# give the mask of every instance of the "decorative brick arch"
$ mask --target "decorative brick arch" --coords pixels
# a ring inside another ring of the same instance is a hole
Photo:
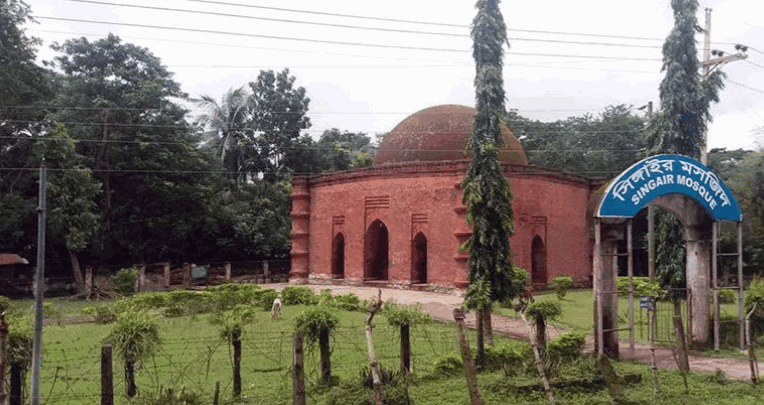
[[[332,274],[331,272],[333,278],[340,278],[340,279],[345,277],[345,237],[343,233],[339,232],[338,231],[332,241]]]
[[[541,236],[537,235],[532,239],[531,248],[531,272],[532,284],[537,285],[546,286],[548,279],[546,246]]]
[[[364,280],[389,280],[390,257],[389,230],[382,220],[377,219],[372,222],[367,229],[365,234],[364,249],[364,272],[363,276]]]
[[[410,280],[412,284],[426,284],[428,279],[428,268],[427,264],[428,248],[428,242],[426,237],[423,232],[419,232],[413,237],[411,248],[411,273]]]

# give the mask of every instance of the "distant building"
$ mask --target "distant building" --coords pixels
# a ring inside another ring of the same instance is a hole
[[[17,254],[13,253],[0,253],[0,279],[7,280],[17,278],[20,274],[29,272],[29,262],[25,259]]]
[[[444,105],[422,110],[408,117],[387,134],[377,150],[372,167],[312,176],[295,176],[293,183],[292,271],[290,280],[297,282],[356,284],[386,284],[409,288],[433,289],[466,286],[468,252],[459,253],[458,248],[472,235],[465,219],[466,209],[462,203],[461,183],[469,163],[469,157],[464,152],[471,133],[475,110],[466,106]],[[501,165],[514,193],[515,234],[510,241],[515,265],[528,269],[535,284],[546,285],[557,275],[569,275],[579,284],[591,284],[592,244],[587,203],[603,182],[578,175],[553,171],[529,165],[520,143],[507,127],[502,129],[506,145],[500,152]]]

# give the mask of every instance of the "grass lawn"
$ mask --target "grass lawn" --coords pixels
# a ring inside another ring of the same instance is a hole
[[[218,327],[208,321],[215,313],[173,318],[159,317],[163,345],[154,358],[137,367],[137,383],[139,394],[157,392],[160,387],[201,394],[204,404],[211,404],[216,381],[221,383],[221,399],[231,399],[232,385],[231,346],[219,336]],[[42,380],[43,404],[90,404],[99,402],[101,340],[112,326],[93,324],[45,326]],[[291,372],[293,319],[306,307],[300,306],[285,306],[280,320],[272,321],[268,312],[258,312],[256,320],[247,326],[242,337],[243,356],[242,365],[243,397],[240,403],[257,404],[290,404],[292,388]],[[705,375],[693,374],[689,377],[689,391],[685,389],[678,373],[664,370],[659,371],[663,393],[654,395],[648,365],[614,362],[619,373],[642,374],[642,382],[625,388],[625,403],[644,404],[710,403],[735,404],[758,404],[764,402],[764,389]],[[456,328],[452,325],[435,323],[411,329],[413,377],[408,393],[415,404],[465,404],[469,402],[464,376],[460,371],[447,376],[435,372],[434,363],[444,355],[458,353]],[[356,381],[368,362],[364,325],[365,313],[337,310],[341,323],[334,333],[332,344],[332,373],[342,382]],[[478,379],[481,392],[487,404],[545,404],[546,398],[542,392],[518,395],[516,386],[539,383],[532,372],[509,378],[502,371],[481,373]],[[337,389],[328,390],[319,388],[318,347],[306,345],[306,375],[309,404],[359,404],[364,397],[338,397]],[[387,325],[385,317],[375,318],[374,339],[377,354],[382,366],[395,371],[399,366],[399,333]],[[565,325],[591,330],[591,293],[579,291],[568,294],[563,302]],[[561,404],[608,404],[613,402],[606,391],[558,390],[556,395]],[[121,362],[114,356],[114,385],[117,404],[150,404],[124,398],[124,381]],[[580,378],[593,375],[592,362],[566,365],[559,379]],[[552,293],[538,299],[557,299]],[[474,347],[475,338],[473,333],[469,340]]]

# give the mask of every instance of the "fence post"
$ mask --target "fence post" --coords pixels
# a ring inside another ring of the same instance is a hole
[[[263,266],[264,280],[265,283],[270,283],[269,264],[270,263],[266,260],[265,260],[262,265]]]
[[[330,347],[329,330],[325,329],[321,329],[319,333],[319,340],[321,363],[321,372],[323,380],[327,386],[331,386],[332,381],[331,374]]]
[[[235,330],[232,336],[232,343],[234,351],[233,372],[234,373],[233,380],[233,394],[236,398],[241,396],[241,331]]]
[[[231,263],[229,262],[225,262],[224,266],[225,270],[225,279],[226,281],[230,281],[231,277]]]
[[[22,364],[16,363],[11,363],[10,368],[10,405],[23,405],[23,398],[22,391],[23,383],[22,374],[24,367]]]
[[[5,317],[5,310],[0,313],[0,404],[5,404],[6,395],[5,382],[5,374],[7,358],[7,351],[6,353],[8,326]]]
[[[404,374],[408,375],[411,371],[410,362],[411,357],[410,334],[410,328],[408,323],[404,323],[400,325],[401,343],[401,370]]]
[[[85,291],[88,296],[92,293],[93,277],[92,267],[89,266],[85,268]]]
[[[166,262],[163,266],[164,278],[164,287],[169,288],[171,284],[171,280],[170,263]]]
[[[113,384],[113,371],[112,367],[113,363],[112,356],[112,345],[102,345],[101,362],[101,405],[114,405]]]
[[[294,334],[293,339],[294,343],[293,366],[293,405],[306,405],[306,400],[304,367],[303,337],[300,332]]]
[[[220,381],[217,381],[216,383],[213,400],[213,405],[219,405],[220,384]]]
[[[454,320],[456,321],[460,343],[460,348],[463,360],[466,380],[468,389],[473,405],[485,405],[479,393],[477,385],[475,368],[472,361],[468,339],[466,335],[465,314],[461,308],[455,308],[453,311]]]

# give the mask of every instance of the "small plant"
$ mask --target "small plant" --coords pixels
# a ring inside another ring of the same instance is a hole
[[[664,295],[665,291],[663,290],[658,282],[650,282],[649,277],[632,277],[632,282],[634,290],[634,294],[637,296],[642,295],[648,295],[656,297],[660,297]],[[627,295],[628,293],[628,277],[617,277],[617,289],[620,294]]]
[[[139,275],[139,270],[134,267],[121,269],[110,278],[110,283],[116,292],[124,296],[132,296],[135,292],[135,285]]]
[[[137,396],[130,404],[143,405],[198,405],[207,404],[202,395],[199,393],[192,391],[186,391],[185,387],[178,392],[170,388],[164,389],[160,388],[159,393],[143,393]]]
[[[305,286],[288,286],[283,288],[281,293],[283,305],[313,305],[318,303],[318,299],[310,288]]]
[[[547,345],[548,354],[551,362],[570,363],[580,358],[583,354],[584,348],[586,341],[586,334],[582,332],[566,332],[556,338],[549,341]]]
[[[273,301],[279,296],[275,289],[270,288],[268,289],[261,289],[255,293],[253,305],[261,308],[265,311],[270,311],[272,307]]]
[[[452,376],[457,374],[461,372],[464,368],[463,361],[460,355],[453,353],[449,353],[439,357],[434,363],[434,369],[435,373],[447,376]]]
[[[159,332],[159,327],[155,319],[148,312],[139,310],[124,311],[117,314],[115,323],[108,335],[104,339],[104,343],[112,345],[115,351],[123,359],[125,367],[126,395],[131,398],[136,395],[137,389],[135,382],[135,364],[140,361],[152,356],[161,343]]]
[[[317,341],[322,331],[327,331],[331,332],[339,323],[339,318],[331,308],[323,306],[312,306],[303,311],[295,320],[295,329],[303,333],[308,341],[313,342]]]
[[[255,312],[249,305],[238,305],[231,311],[224,316],[221,324],[220,331],[221,338],[231,342],[235,336],[235,335],[240,337],[243,330],[244,325],[252,322],[255,318]]]
[[[573,279],[569,276],[562,275],[554,278],[553,281],[553,285],[557,298],[561,300],[564,298],[568,290],[572,288],[573,284]]]
[[[502,340],[490,346],[486,349],[486,364],[488,369],[498,370],[502,369],[507,377],[511,377],[516,375],[526,367],[523,366],[533,359],[530,345],[526,343],[514,340],[508,341]]]
[[[432,321],[431,317],[423,311],[421,304],[417,303],[409,305],[403,305],[392,302],[386,302],[381,312],[381,314],[387,318],[388,322],[391,326],[398,327],[405,325],[410,325],[425,324]]]
[[[162,308],[165,306],[167,299],[167,294],[158,292],[144,292],[136,294],[133,298],[133,302],[136,306],[138,308],[150,310],[157,310]]]
[[[730,289],[718,289],[718,299],[719,304],[732,304],[736,303],[737,296],[736,292]],[[709,294],[709,302],[713,304],[713,290]]]

